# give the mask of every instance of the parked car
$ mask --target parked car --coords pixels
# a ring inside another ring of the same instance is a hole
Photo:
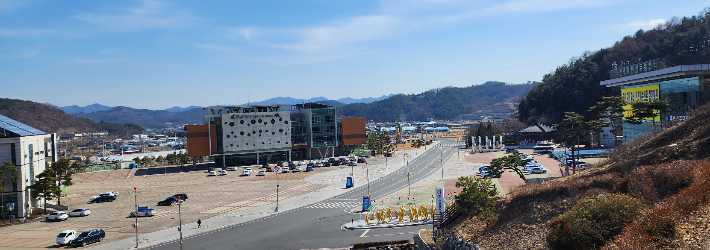
[[[305,165],[305,162],[303,161],[298,161],[297,165],[300,166]]]
[[[260,170],[257,174],[257,176],[265,176],[266,175],[266,171],[262,170]]]
[[[183,193],[179,193],[174,195],[171,197],[179,198],[177,199],[184,201],[182,202],[186,202],[188,198],[187,194]]]
[[[482,171],[481,173],[481,177],[488,178],[500,178],[500,174],[494,175],[490,172],[487,169],[486,171]]]
[[[58,212],[54,212],[46,216],[45,215],[45,220],[50,221],[65,221],[68,219],[69,215],[65,212],[61,211],[56,211]]]
[[[146,206],[139,206],[137,212],[137,216],[144,217],[151,217],[157,214],[157,211],[154,209],[150,208]],[[135,217],[136,215],[136,211],[132,211],[129,215],[129,217]]]
[[[338,161],[334,161],[333,163],[332,161],[332,166],[339,166],[340,164],[340,162]]]
[[[243,170],[241,174],[241,176],[250,176],[251,172],[252,171],[247,170]]]
[[[172,196],[170,197],[168,197],[164,200],[157,203],[158,206],[170,206],[174,205],[179,201],[176,197]]]
[[[323,163],[323,167],[330,167],[331,165],[331,163],[326,161]]]
[[[67,214],[70,216],[75,216],[82,217],[87,216],[91,214],[91,211],[87,208],[77,208],[79,209],[75,209]]]
[[[323,167],[323,163],[319,162],[318,161],[315,165],[315,167]]]
[[[221,170],[220,173],[221,176],[227,175],[229,173],[225,170]]]
[[[208,177],[209,176],[217,176],[216,172],[214,171],[209,171]]]
[[[580,163],[577,167],[578,170],[582,170],[586,169],[588,165],[585,163]]]
[[[365,157],[361,157],[363,156],[359,157],[357,160],[357,163],[365,163],[366,161]]]
[[[546,173],[547,171],[547,170],[541,167],[534,167],[529,170],[529,172],[532,174],[537,174]]]
[[[104,195],[104,194],[108,195],[112,195],[116,197],[119,195],[119,192],[115,191],[109,191],[107,192],[102,193],[99,195]]]
[[[249,172],[250,175],[252,172],[252,168],[247,168],[244,170]]]
[[[357,166],[357,162],[355,161],[350,161],[348,164],[348,166]]]
[[[284,173],[289,173],[289,168],[285,167],[283,167],[281,172]]]
[[[105,232],[101,229],[94,229],[87,231],[83,232],[77,236],[74,240],[71,241],[71,245],[76,247],[77,246],[85,246],[92,243],[97,242],[101,242],[105,236]]]
[[[274,171],[272,167],[267,167],[266,170],[266,172],[273,172]]]
[[[386,157],[392,157],[392,153],[388,152],[383,155]]]
[[[289,165],[288,163],[288,168],[290,169],[294,169],[298,166],[296,164],[290,163]]]
[[[57,235],[56,239],[56,243],[61,246],[63,245],[67,245],[78,236],[75,230],[64,230]]]
[[[234,166],[230,166],[226,168],[226,170],[231,171],[236,171],[237,169],[238,168]]]
[[[302,171],[301,167],[295,167],[293,171],[294,172],[301,172]]]
[[[305,172],[308,172],[313,171],[313,167],[309,166],[307,166],[305,170]]]
[[[486,171],[487,171],[490,166],[481,166],[483,167],[479,167],[477,171],[477,174],[481,174]]]
[[[513,153],[518,152],[518,150],[513,148],[506,148],[506,153]]]
[[[103,195],[93,196],[89,202],[90,203],[107,202],[111,202],[115,200],[116,198],[116,197],[112,195],[102,194]]]

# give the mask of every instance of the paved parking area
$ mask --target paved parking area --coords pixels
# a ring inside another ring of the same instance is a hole
[[[35,249],[58,248],[55,244],[55,236],[63,230],[72,229],[80,232],[96,228],[100,228],[106,231],[105,243],[129,240],[136,238],[135,218],[127,216],[135,209],[136,200],[139,206],[148,206],[157,210],[157,216],[138,218],[138,233],[139,243],[147,243],[153,241],[146,234],[168,229],[174,230],[181,218],[185,232],[201,230],[193,226],[198,219],[202,220],[206,230],[210,230],[211,222],[221,221],[224,216],[242,216],[246,219],[264,216],[276,205],[276,184],[280,185],[279,196],[281,211],[315,202],[318,197],[332,193],[342,192],[341,188],[331,190],[334,186],[345,185],[345,179],[353,169],[356,183],[362,183],[366,178],[364,164],[356,166],[320,167],[311,172],[277,174],[269,171],[266,176],[254,176],[259,169],[252,167],[254,173],[250,176],[240,177],[241,169],[234,171],[228,171],[228,175],[207,177],[207,163],[194,168],[190,166],[160,167],[79,173],[73,176],[74,185],[68,187],[69,196],[62,198],[62,205],[69,205],[69,210],[77,208],[90,208],[92,215],[85,217],[70,217],[67,221],[57,222],[34,222],[4,227],[0,227],[0,250],[9,249]],[[384,157],[368,157],[371,181],[405,164],[392,162],[401,158],[401,150],[390,159],[388,168]],[[181,206],[157,206],[157,202],[177,193],[187,193],[189,201]],[[114,202],[87,204],[90,197],[106,191],[117,191],[121,194]],[[134,196],[129,193],[135,186],[142,192]],[[306,199],[293,202],[294,197]]]
[[[135,209],[135,200],[139,206],[148,206],[159,211],[155,217],[138,217],[139,234],[156,231],[177,226],[179,221],[178,206],[156,206],[157,202],[177,193],[187,193],[189,197],[188,202],[179,208],[183,223],[192,222],[262,206],[276,202],[276,183],[280,184],[279,199],[283,200],[320,189],[326,185],[309,183],[303,179],[308,176],[335,168],[317,168],[312,172],[279,174],[277,179],[275,173],[269,172],[266,176],[258,177],[254,175],[247,177],[238,176],[241,171],[229,171],[229,175],[207,177],[206,166],[200,168],[184,167],[181,173],[179,167],[140,169],[133,170],[127,169],[74,174],[74,184],[68,188],[69,196],[62,199],[63,205],[68,205],[70,209],[79,208],[90,208],[92,215],[85,217],[70,217],[67,221],[57,222],[35,222],[0,228],[0,249],[42,249],[54,246],[56,236],[60,231],[71,229],[79,232],[95,228],[101,228],[106,231],[106,242],[135,237],[134,218],[128,218],[129,213]],[[114,202],[87,204],[90,197],[106,191],[117,191],[121,194]],[[135,186],[142,192],[135,196],[128,193]]]

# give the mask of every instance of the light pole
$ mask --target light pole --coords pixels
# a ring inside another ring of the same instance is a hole
[[[136,247],[134,248],[138,248],[139,241],[138,240],[138,213],[137,198],[137,194],[141,194],[141,190],[137,190],[137,187],[134,187],[134,189],[130,191],[129,192],[129,193],[134,195],[135,209],[135,226],[134,224],[135,229],[136,243]]]
[[[279,202],[279,183],[278,172],[281,170],[279,169],[277,170],[276,171],[276,175],[277,183],[276,188],[277,194],[276,199],[277,197],[277,205],[275,209],[275,212],[278,212]]]
[[[440,161],[442,172],[442,179],[444,178],[444,174],[443,161],[443,152],[441,152],[440,157]]]
[[[183,248],[182,230],[181,215],[181,205],[183,202],[182,198],[181,196],[177,196],[178,202],[177,204],[179,208],[179,225],[178,230],[180,234],[180,249],[182,250]]]
[[[369,183],[370,185],[369,180],[369,168],[367,168],[366,171],[366,176],[368,184],[367,183],[368,195],[368,208],[369,208],[371,203],[370,190]]]
[[[408,195],[411,196],[411,192],[410,179],[410,170],[408,161],[407,160],[407,165],[408,171],[407,175],[408,187]]]

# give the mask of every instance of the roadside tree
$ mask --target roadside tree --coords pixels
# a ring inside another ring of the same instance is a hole
[[[61,191],[57,185],[57,181],[56,174],[52,168],[46,168],[43,172],[38,175],[34,184],[29,186],[28,188],[31,189],[31,195],[36,198],[37,197],[44,197],[44,213],[47,214],[46,207],[46,203],[48,199],[52,199],[61,195]]]
[[[69,159],[61,159],[56,162],[52,163],[50,167],[53,171],[58,182],[59,182],[59,186],[63,185],[65,186],[69,186],[73,185],[72,180],[72,176],[74,173],[72,166]],[[61,195],[56,196],[58,200],[57,204],[61,207]]]
[[[466,212],[472,216],[477,216],[482,221],[486,222],[486,227],[487,229],[489,224],[498,220],[495,207],[496,197],[498,193],[496,187],[492,185],[492,180],[485,178],[481,179],[468,177],[459,177],[455,185],[458,188],[463,188],[462,192],[455,196],[457,202]]]
[[[645,120],[650,119],[652,122],[654,136],[656,133],[656,121],[655,117],[660,115],[661,112],[669,111],[669,100],[659,100],[661,99],[649,102],[645,102],[641,101],[632,103],[633,115],[627,118],[626,121],[632,124],[641,124]]]

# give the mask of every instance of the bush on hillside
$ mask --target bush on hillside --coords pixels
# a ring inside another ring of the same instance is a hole
[[[620,183],[615,186],[617,192],[630,194],[634,197],[644,199],[647,204],[653,204],[675,194],[681,190],[689,186],[693,182],[692,168],[694,164],[688,161],[675,161],[675,162],[649,166],[642,166],[635,171],[627,175]]]
[[[644,206],[641,200],[632,197],[628,195],[618,194],[612,194],[610,195],[601,195],[596,198],[588,198],[581,200],[571,209],[556,219],[549,222],[546,240],[550,249],[594,249],[604,244],[604,242],[610,239],[619,233],[627,223],[631,222],[640,212]]]

